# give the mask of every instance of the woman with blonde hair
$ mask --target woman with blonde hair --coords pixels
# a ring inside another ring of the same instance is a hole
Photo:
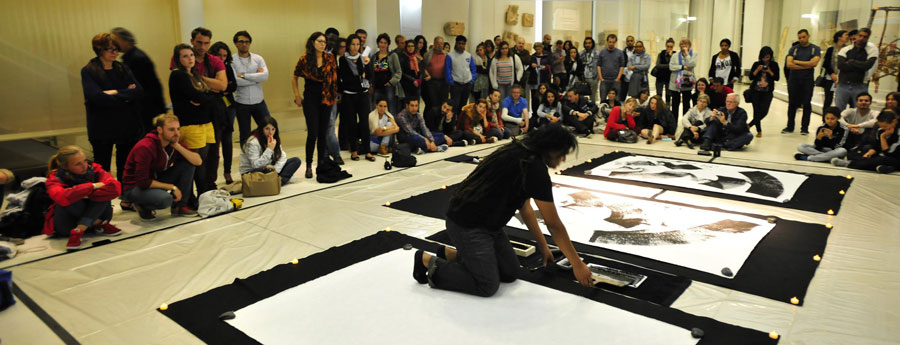
[[[50,158],[48,165],[47,192],[53,202],[45,216],[44,233],[48,235],[69,236],[66,250],[79,250],[82,245],[81,238],[86,230],[93,229],[103,236],[119,236],[122,230],[109,223],[112,217],[111,200],[121,196],[121,183],[103,169],[101,165],[87,160],[83,151],[78,146],[64,146]]]
[[[680,103],[683,104],[683,113],[687,113],[691,106],[691,92],[696,82],[694,70],[696,63],[695,55],[691,47],[691,41],[685,37],[679,42],[680,51],[670,58],[669,68],[671,73],[668,88],[672,93],[672,112],[676,114]]]

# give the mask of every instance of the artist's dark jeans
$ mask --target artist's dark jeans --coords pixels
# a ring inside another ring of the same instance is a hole
[[[107,221],[112,218],[112,209],[110,201],[100,202],[83,199],[67,206],[55,205],[54,210],[53,222],[54,226],[54,234],[57,236],[69,236],[72,229],[79,225],[91,227],[96,219]]]
[[[448,234],[458,250],[457,261],[451,262],[438,258],[430,269],[429,284],[435,288],[456,291],[484,297],[492,296],[498,291],[500,282],[511,282],[516,280],[519,262],[506,234],[501,229],[467,228],[459,225],[449,219],[446,222]]]
[[[723,148],[730,151],[741,149],[743,146],[747,145],[753,140],[753,136],[750,132],[736,133],[726,133],[724,126],[718,121],[711,121],[704,132],[703,137],[710,140],[715,143],[721,143]]]
[[[235,110],[239,128],[239,134],[241,146],[245,143],[251,132],[251,128],[250,124],[251,116],[258,127],[260,123],[262,123],[265,117],[270,116],[270,113],[264,100],[260,103],[247,105],[235,102],[233,106]],[[231,123],[233,127],[233,119]]]
[[[180,160],[171,167],[157,176],[156,180],[160,182],[173,184],[182,192],[182,199],[178,202],[174,202],[174,196],[162,189],[150,188],[144,189],[135,186],[123,192],[123,200],[137,204],[141,207],[147,209],[156,210],[185,205],[190,198],[192,192],[191,188],[191,184],[196,167],[185,160]]]
[[[789,102],[787,116],[787,123],[786,130],[791,131],[795,130],[795,124],[796,112],[798,108],[802,108],[801,131],[808,132],[812,108],[811,107],[811,101],[814,85],[813,79],[804,79],[802,80],[791,80],[788,84],[788,94]]]

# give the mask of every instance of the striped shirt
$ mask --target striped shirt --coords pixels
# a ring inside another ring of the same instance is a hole
[[[512,84],[513,82],[513,59],[509,59],[505,60],[498,59],[493,62],[497,64],[497,83],[505,85]]]

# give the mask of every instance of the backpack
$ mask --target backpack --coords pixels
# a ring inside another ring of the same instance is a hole
[[[329,158],[321,161],[316,168],[316,180],[321,183],[334,183],[344,179],[352,177],[352,175],[341,169],[339,165]]]
[[[411,147],[407,142],[402,144],[398,144],[393,153],[391,158],[391,162],[392,166],[399,167],[414,167],[417,163],[417,159],[411,155]]]
[[[53,202],[47,193],[45,182],[41,182],[29,188],[30,192],[23,205],[22,209],[8,214],[0,220],[0,235],[15,238],[28,238],[42,233],[45,219],[45,214]]]
[[[230,199],[230,193],[227,191],[218,189],[207,191],[200,195],[198,199],[199,203],[197,211],[201,217],[205,218],[232,211],[238,209],[237,204]]]

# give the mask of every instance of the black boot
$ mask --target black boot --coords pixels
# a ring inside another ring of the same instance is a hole
[[[704,138],[703,142],[700,146],[700,150],[709,151],[712,149],[712,143],[711,139],[707,138]]]

